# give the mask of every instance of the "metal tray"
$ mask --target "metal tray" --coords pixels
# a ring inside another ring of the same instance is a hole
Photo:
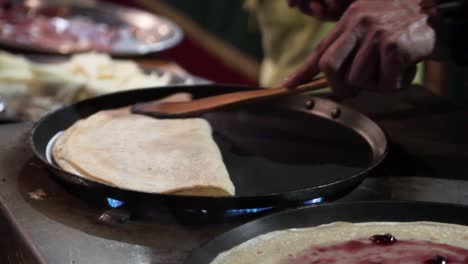
[[[50,9],[60,9],[61,17],[65,19],[78,16],[88,18],[93,21],[107,25],[120,26],[131,26],[143,31],[146,37],[142,37],[138,39],[131,37],[119,38],[114,42],[109,50],[100,50],[115,56],[135,56],[158,52],[171,48],[180,42],[183,37],[182,31],[178,25],[166,18],[133,8],[95,1],[68,1],[46,0],[39,0],[35,1],[24,1],[24,4],[33,10]],[[71,54],[90,50],[81,50],[74,46],[67,46],[45,47],[28,43],[5,39],[0,38],[0,46],[14,50],[39,53],[66,54]],[[155,35],[159,38],[154,40]]]

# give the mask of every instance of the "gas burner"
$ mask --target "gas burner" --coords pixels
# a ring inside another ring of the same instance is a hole
[[[316,198],[297,203],[293,203],[289,205],[276,207],[246,208],[237,209],[219,210],[193,209],[176,209],[160,208],[156,209],[152,208],[133,208],[123,201],[107,197],[105,202],[110,209],[105,211],[99,218],[102,223],[115,225],[123,223],[132,217],[136,219],[152,220],[160,218],[161,214],[165,214],[169,213],[180,217],[180,219],[191,219],[192,222],[206,222],[231,220],[232,221],[254,217],[281,210],[289,207],[294,208],[318,204],[322,203],[325,200],[321,197]]]
[[[264,207],[260,208],[255,208],[235,209],[231,209],[224,211],[227,216],[241,215],[246,214],[253,214],[274,209],[274,207]],[[125,202],[116,199],[110,198],[106,198],[107,203],[109,207],[113,208],[117,208],[125,204]],[[301,203],[300,205],[310,205],[319,204],[323,202],[323,198],[322,197],[318,197],[313,199],[307,200]],[[203,214],[209,213],[207,212],[209,211],[204,209],[200,209],[198,210],[190,210],[193,211],[198,211]]]

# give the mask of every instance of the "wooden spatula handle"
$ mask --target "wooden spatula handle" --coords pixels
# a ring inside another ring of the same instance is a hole
[[[312,91],[322,89],[328,87],[329,84],[327,79],[325,78],[327,77],[319,77],[310,82],[303,84],[293,89],[293,92],[301,93],[302,92]]]
[[[146,103],[141,103],[137,104],[132,107],[132,112],[149,115],[157,117],[181,117],[192,116],[229,106],[245,104],[251,102],[255,102],[276,97],[320,89],[326,87],[328,84],[327,80],[323,77],[295,88],[291,89],[282,87],[249,91],[243,91],[230,93],[214,96],[198,99],[188,102],[184,102],[164,103],[160,102],[156,103],[152,102]]]
[[[293,94],[321,89],[327,87],[328,83],[325,77],[319,78],[313,81],[291,89],[283,87],[276,88],[247,91],[236,92],[214,96],[199,99],[192,102],[190,109],[185,108],[184,111],[190,111],[193,109],[199,109],[204,111],[216,109],[219,106],[226,106],[228,105],[248,103],[252,100],[258,101],[260,100],[271,99],[280,96],[289,94]]]

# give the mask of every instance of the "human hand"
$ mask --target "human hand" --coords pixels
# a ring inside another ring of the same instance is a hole
[[[436,33],[429,23],[429,16],[419,5],[420,0],[356,0],[347,10],[332,31],[319,44],[299,71],[289,78],[284,85],[288,87],[294,87],[311,80],[320,72],[325,73],[334,92],[343,96],[353,95],[363,89],[385,91],[404,88],[410,85],[416,73],[416,63],[431,55],[435,51]]]
[[[350,3],[351,3],[355,0],[288,0],[289,7],[296,7],[306,14],[322,19],[331,20],[335,20],[339,19]]]

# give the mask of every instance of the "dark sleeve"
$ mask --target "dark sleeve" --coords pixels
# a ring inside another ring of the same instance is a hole
[[[445,30],[447,34],[447,37],[450,59],[459,65],[468,66],[468,0],[439,0],[438,5],[438,14],[442,19]]]

